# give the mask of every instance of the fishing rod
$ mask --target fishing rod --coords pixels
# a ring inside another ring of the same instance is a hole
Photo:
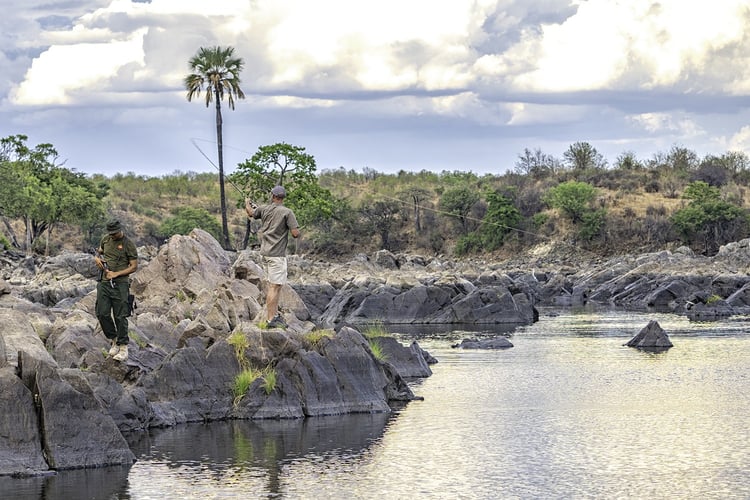
[[[212,161],[196,143],[197,138],[190,138],[190,140],[193,145],[201,154],[215,169],[221,173],[221,169]],[[247,194],[234,183],[229,177],[225,175],[224,177],[226,181],[230,183],[238,192],[244,198],[248,198]]]

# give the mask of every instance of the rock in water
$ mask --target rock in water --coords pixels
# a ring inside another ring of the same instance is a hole
[[[641,349],[667,349],[674,346],[665,331],[661,328],[657,321],[651,320],[638,334],[624,345]]]

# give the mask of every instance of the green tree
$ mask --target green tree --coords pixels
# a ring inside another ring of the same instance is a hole
[[[587,142],[576,142],[569,147],[563,154],[563,158],[568,167],[575,170],[602,168],[606,168],[606,161],[603,157],[592,145]]]
[[[583,219],[583,215],[591,209],[591,204],[596,197],[597,193],[596,188],[587,183],[575,181],[569,181],[560,184],[550,189],[544,198],[547,203],[553,208],[561,210],[574,223],[580,223]]]
[[[167,238],[176,234],[185,235],[189,234],[193,229],[198,228],[203,229],[219,241],[222,235],[222,228],[216,219],[209,213],[205,209],[189,207],[183,207],[173,210],[173,216],[166,219],[161,225],[159,229],[160,234]]]
[[[618,156],[615,162],[615,168],[622,170],[641,170],[644,168],[642,163],[638,159],[634,152],[628,151],[624,152]]]
[[[235,110],[235,98],[241,99],[245,97],[240,85],[240,76],[244,63],[241,58],[234,57],[234,47],[201,47],[196,55],[189,62],[189,66],[192,73],[185,77],[184,82],[187,92],[187,100],[191,102],[194,97],[200,97],[200,93],[205,89],[205,100],[206,108],[215,101],[215,117],[217,142],[222,228],[222,243],[225,249],[231,249],[228,230],[223,159],[223,123],[221,109],[221,102],[226,96],[230,109]]]
[[[498,191],[487,193],[486,197],[488,205],[487,211],[482,220],[479,230],[484,248],[489,251],[499,248],[503,244],[506,237],[511,231],[518,228],[522,218],[520,212],[511,199]]]
[[[410,186],[402,191],[401,195],[409,198],[413,206],[415,226],[415,230],[418,234],[422,230],[421,219],[422,206],[425,201],[429,199],[431,192],[430,190],[416,186]]]
[[[746,235],[748,227],[748,215],[745,210],[721,199],[719,189],[701,181],[697,181],[688,185],[683,194],[683,198],[691,200],[688,206],[677,211],[671,217],[672,222],[688,244],[700,244],[703,248],[703,252],[708,254],[713,253],[722,245],[732,241],[740,239]]]
[[[27,138],[23,134],[0,139],[0,213],[4,218],[8,228],[7,218],[23,220],[25,229],[24,248],[30,252],[39,236],[46,231],[48,235],[44,253],[48,253],[49,237],[54,226],[60,223],[78,223],[82,229],[102,218],[104,213],[102,199],[107,193],[106,189],[88,179],[82,174],[74,172],[56,164],[58,153],[51,144],[40,144],[32,149],[25,145]]]
[[[387,250],[393,250],[393,242],[391,236],[392,232],[402,223],[405,218],[403,212],[403,206],[399,202],[385,200],[387,201],[377,201],[372,204],[366,204],[359,210],[365,221],[365,226],[371,229],[381,236],[381,248]]]
[[[466,187],[457,187],[446,190],[439,199],[439,205],[440,209],[449,215],[458,219],[462,229],[462,234],[466,235],[468,232],[468,219],[472,209],[479,200],[479,196],[476,191]]]
[[[527,175],[537,178],[542,178],[553,174],[558,168],[558,161],[552,156],[544,153],[538,148],[532,151],[527,148],[521,156],[520,154],[515,164],[515,171],[520,174]]]
[[[294,211],[300,225],[303,226],[333,217],[335,201],[329,190],[320,186],[316,171],[317,167],[314,157],[305,151],[305,147],[295,146],[285,143],[278,143],[271,145],[263,146],[248,160],[238,165],[235,171],[229,178],[246,196],[257,203],[264,203],[268,201],[271,189],[276,185],[283,185],[288,193],[284,203]],[[249,239],[251,221],[248,221],[245,239],[245,247]],[[238,200],[238,204],[244,205],[244,200]]]

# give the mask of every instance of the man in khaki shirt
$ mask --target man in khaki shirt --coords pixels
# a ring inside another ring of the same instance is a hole
[[[275,186],[271,191],[271,204],[256,206],[247,198],[245,202],[245,207],[248,217],[261,220],[261,226],[259,230],[261,245],[260,252],[265,263],[269,284],[266,303],[266,315],[268,328],[286,327],[286,323],[278,311],[278,304],[281,287],[287,282],[287,263],[286,252],[289,233],[294,238],[298,238],[300,234],[299,227],[293,211],[283,205],[286,192],[282,186]]]

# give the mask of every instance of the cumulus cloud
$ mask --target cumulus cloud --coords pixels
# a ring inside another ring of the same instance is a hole
[[[750,90],[750,9],[744,0],[724,0],[710,4],[677,0],[522,0],[427,0],[359,2],[348,0],[262,0],[250,2],[211,0],[210,6],[199,0],[72,0],[56,4],[41,0],[20,1],[0,22],[0,93],[6,124],[34,124],[46,107],[72,111],[96,107],[105,110],[88,117],[123,127],[150,122],[167,135],[170,123],[197,127],[203,110],[187,109],[182,81],[188,70],[187,62],[201,46],[233,46],[245,62],[242,87],[248,99],[235,110],[236,127],[263,137],[313,139],[303,127],[346,135],[351,129],[410,130],[409,137],[441,148],[458,135],[503,141],[516,136],[530,141],[519,148],[549,144],[552,135],[556,144],[596,139],[605,144],[636,143],[645,148],[669,141],[715,147],[721,137],[730,137],[729,120],[738,145],[742,143],[741,120],[748,114],[742,99]],[[256,120],[278,131],[249,129]],[[496,144],[478,148],[473,151],[495,151]],[[508,142],[507,149],[518,147],[518,142]],[[295,125],[284,124],[293,115]]]
[[[682,114],[656,113],[644,113],[630,117],[632,121],[642,126],[644,130],[650,133],[660,133],[665,132],[672,133],[684,138],[694,137],[705,133],[691,118]]]

